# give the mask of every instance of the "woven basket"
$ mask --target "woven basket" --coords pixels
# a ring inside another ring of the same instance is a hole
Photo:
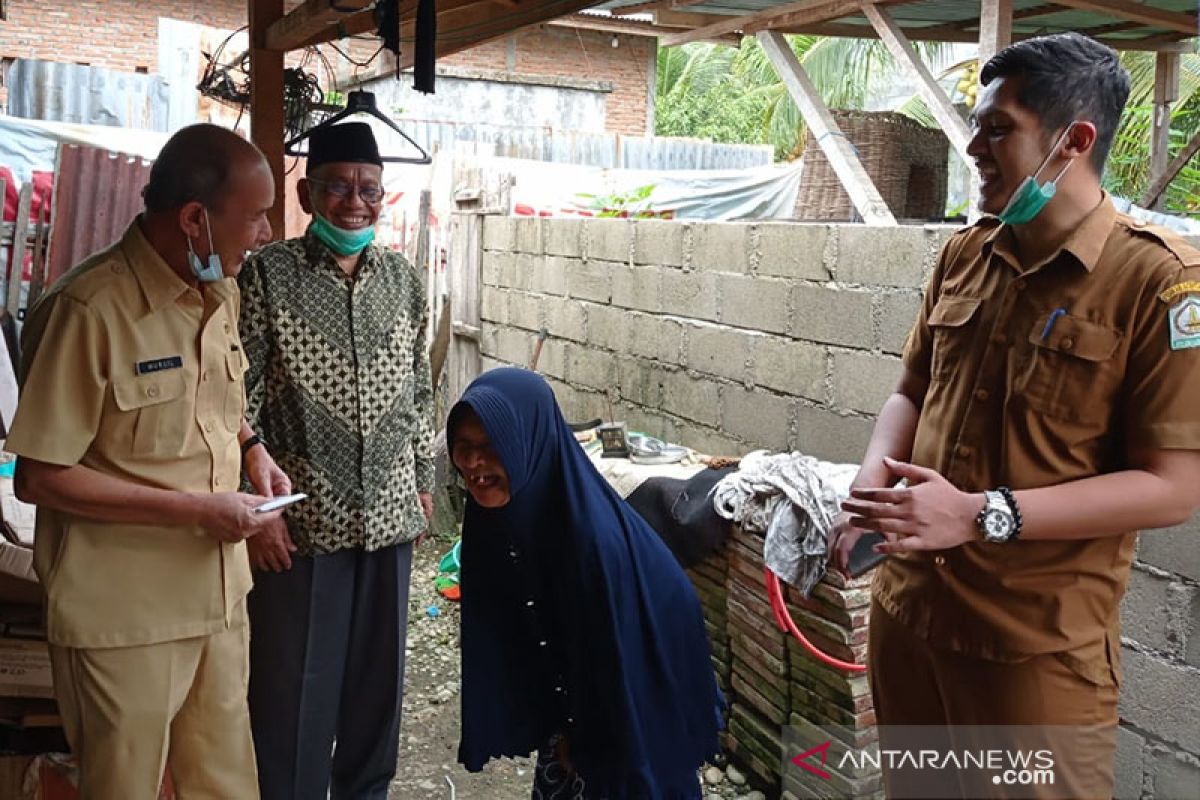
[[[895,113],[834,110],[832,114],[842,132],[856,149],[866,171],[892,212],[898,219],[939,220],[945,216],[949,144],[941,130],[924,127],[908,117]],[[841,221],[858,221],[862,220],[810,129],[805,137],[804,164],[796,207],[796,218]]]

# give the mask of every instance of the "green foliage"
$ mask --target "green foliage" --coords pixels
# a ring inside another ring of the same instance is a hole
[[[633,218],[637,219],[658,218],[671,218],[673,212],[657,212],[652,209],[651,196],[657,185],[647,184],[623,193],[614,193],[606,195],[598,195],[587,193],[579,193],[575,196],[586,202],[584,206],[594,211],[597,218]]]
[[[746,36],[739,48],[709,43],[697,43],[659,50],[656,107],[656,135],[712,139],[719,142],[768,143],[774,145],[778,159],[797,158],[803,145],[805,129],[803,119],[771,63],[755,39]],[[827,104],[834,108],[861,108],[874,90],[885,84],[896,71],[895,62],[880,41],[810,36],[790,36],[788,42]],[[939,53],[941,45],[920,45],[923,55]]]

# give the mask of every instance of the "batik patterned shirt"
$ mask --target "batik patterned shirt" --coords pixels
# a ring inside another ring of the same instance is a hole
[[[312,235],[270,244],[247,259],[239,280],[242,292],[241,335],[249,366],[246,378],[249,423],[262,435],[277,463],[292,479],[294,491],[308,493],[309,499],[286,508],[288,529],[301,554],[314,555],[350,548],[374,550],[416,538],[426,527],[417,492],[430,492],[434,483],[431,379],[425,343],[426,311],[424,288],[419,274],[400,254],[369,244],[352,278],[338,266],[331,251]]]

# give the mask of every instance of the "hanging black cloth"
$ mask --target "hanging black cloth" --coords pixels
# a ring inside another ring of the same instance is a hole
[[[418,0],[415,33],[414,90],[430,94],[435,92],[436,60],[437,18],[436,0]]]

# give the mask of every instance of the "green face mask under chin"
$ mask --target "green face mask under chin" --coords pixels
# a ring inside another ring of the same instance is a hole
[[[1039,185],[1037,178],[1070,133],[1073,126],[1068,126],[1041,164],[1032,176],[1026,177],[1015,191],[1003,210],[997,215],[1001,222],[1011,225],[1025,224],[1036,218],[1057,192],[1057,183],[1074,162],[1073,158],[1067,162],[1052,181]]]
[[[315,213],[309,228],[315,236],[338,255],[343,256],[356,255],[372,242],[375,236],[375,226],[352,230],[344,229],[334,225],[322,216]]]

